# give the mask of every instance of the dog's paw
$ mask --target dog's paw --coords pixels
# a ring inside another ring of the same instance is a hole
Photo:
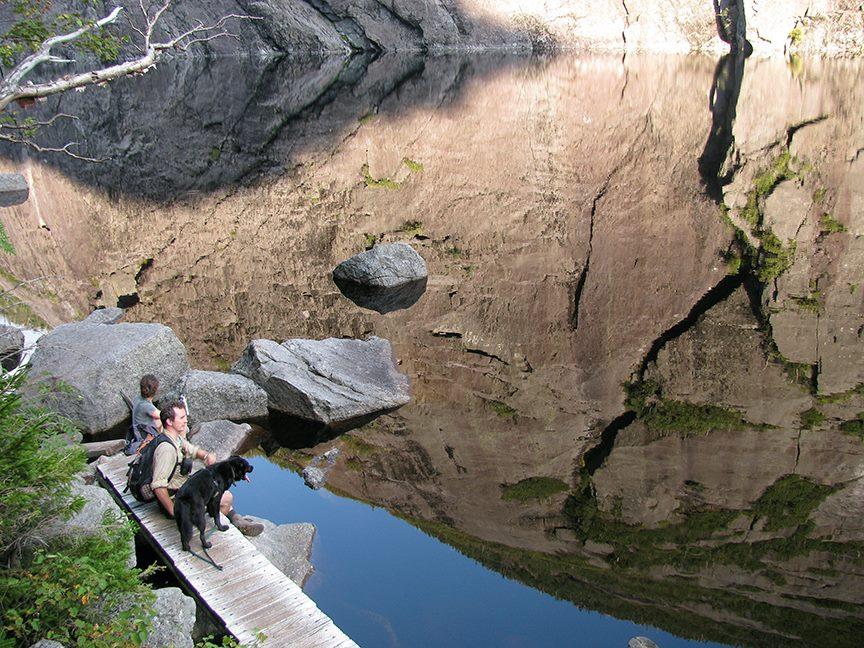
[[[229,525],[217,525],[218,530],[223,532],[228,530],[229,529]]]
[[[212,542],[211,542],[204,540],[202,542],[202,546],[205,548],[209,548],[212,546]]]

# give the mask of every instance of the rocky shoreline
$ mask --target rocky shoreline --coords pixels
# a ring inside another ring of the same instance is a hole
[[[248,449],[257,442],[259,429],[248,422],[265,422],[271,410],[310,420],[324,431],[398,407],[409,400],[408,380],[397,368],[387,340],[290,340],[283,345],[267,340],[253,341],[232,373],[191,370],[184,346],[167,326],[143,323],[122,323],[123,309],[98,309],[82,321],[60,326],[40,337],[32,354],[22,394],[27,401],[65,415],[81,432],[69,442],[117,436],[129,425],[129,410],[120,394],[134,395],[140,375],[153,372],[165,387],[157,396],[157,404],[185,395],[190,410],[191,434],[195,443],[215,453],[219,461]],[[144,646],[192,646],[195,638],[222,631],[209,620],[207,612],[175,587],[158,589],[154,627]],[[280,524],[254,517],[265,526],[263,534],[249,540],[280,570],[301,586],[313,570],[310,560],[315,527],[310,523]],[[58,520],[42,531],[38,541],[100,533],[105,515],[123,515],[109,494],[96,483],[95,468],[106,458],[100,455],[79,478],[72,489],[85,505],[67,521]],[[22,349],[14,327],[0,331],[8,359],[19,359]],[[121,451],[122,441],[116,441],[111,451]],[[130,554],[133,567],[136,560],[134,542]],[[280,350],[289,358],[273,358]],[[248,370],[253,358],[258,371]],[[269,352],[259,352],[263,343]]]

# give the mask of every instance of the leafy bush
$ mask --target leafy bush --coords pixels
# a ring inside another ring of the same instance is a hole
[[[0,645],[29,645],[43,638],[54,639],[68,646],[103,648],[140,645],[146,635],[152,593],[141,580],[139,571],[127,567],[132,530],[130,524],[118,516],[103,521],[103,534],[78,539],[60,538],[33,550],[39,530],[54,519],[67,518],[82,507],[83,500],[72,496],[71,486],[74,476],[85,467],[85,454],[80,446],[68,445],[64,435],[72,430],[71,423],[53,413],[25,406],[18,391],[24,376],[0,372],[0,562]]]
[[[550,497],[555,494],[568,490],[568,485],[559,479],[548,477],[530,477],[513,484],[502,485],[502,500],[510,500],[525,501],[529,499],[544,499]]]

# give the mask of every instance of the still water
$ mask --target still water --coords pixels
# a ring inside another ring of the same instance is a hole
[[[647,635],[665,647],[703,641],[740,645],[858,645],[864,625],[864,485],[864,86],[860,62],[577,55],[538,60],[490,57],[428,59],[403,55],[350,61],[172,61],[144,78],[64,99],[64,110],[82,115],[63,141],[84,133],[81,153],[107,160],[97,167],[66,159],[6,162],[28,173],[36,200],[13,210],[6,225],[18,252],[7,270],[18,276],[52,276],[46,290],[32,289],[32,306],[49,324],[71,319],[98,305],[123,304],[131,321],[163,321],[185,342],[195,367],[227,370],[253,338],[384,337],[413,385],[411,404],[315,448],[295,447],[291,429],[277,425],[255,458],[257,481],[236,491],[244,509],[279,522],[309,520],[318,527],[309,592],[347,633],[365,645],[625,645],[629,636]],[[378,242],[409,241],[430,266],[425,292],[408,308],[380,314],[344,298],[329,276],[337,263]],[[333,445],[342,449],[325,491],[307,491],[293,471]]]

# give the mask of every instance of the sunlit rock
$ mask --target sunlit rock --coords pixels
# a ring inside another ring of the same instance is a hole
[[[397,368],[390,343],[380,338],[371,337],[366,340],[353,340],[329,338],[324,340],[289,340],[282,344],[267,340],[252,340],[232,370],[253,380],[267,391],[270,408],[298,418],[332,427],[348,426],[352,421],[400,407],[410,401],[409,380]]]
[[[246,423],[238,424],[225,420],[214,420],[203,423],[195,429],[195,433],[189,435],[195,444],[216,455],[217,460],[226,460],[230,455],[240,454],[248,449],[252,444],[251,439],[253,435],[251,426]]]
[[[193,370],[183,376],[160,400],[175,399],[185,395],[188,404],[190,421],[197,423],[222,419],[237,421],[251,420],[264,418],[268,415],[266,391],[247,378],[237,374],[209,371]]]
[[[29,400],[43,405],[69,418],[85,433],[96,433],[108,430],[128,419],[129,410],[121,395],[138,393],[140,377],[148,372],[156,375],[161,384],[172,384],[190,369],[185,348],[170,328],[159,324],[135,323],[101,324],[84,321],[60,326],[40,338],[29,362],[30,368],[24,390]]]

